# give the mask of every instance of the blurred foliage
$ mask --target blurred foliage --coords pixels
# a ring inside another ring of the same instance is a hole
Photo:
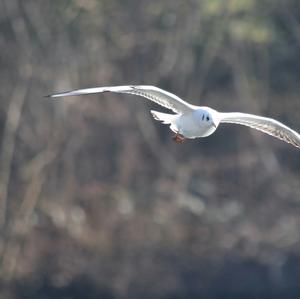
[[[0,139],[0,268],[1,272],[0,293],[2,298],[165,298],[299,298],[300,267],[300,203],[300,160],[298,151],[285,143],[245,128],[224,125],[211,137],[188,142],[181,146],[173,144],[168,127],[153,121],[148,110],[153,104],[130,96],[110,95],[70,98],[59,101],[44,99],[43,95],[57,91],[94,86],[137,84],[157,85],[181,96],[194,104],[207,105],[222,111],[235,110],[271,116],[299,130],[300,28],[300,2],[295,0],[197,0],[138,1],[106,0],[0,0]]]

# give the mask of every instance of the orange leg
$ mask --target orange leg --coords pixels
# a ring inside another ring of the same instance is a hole
[[[181,144],[186,140],[184,139],[186,138],[178,133],[176,133],[172,138],[174,142],[179,143],[177,144]]]

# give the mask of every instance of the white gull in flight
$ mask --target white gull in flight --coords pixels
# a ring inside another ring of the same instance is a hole
[[[158,104],[175,112],[175,114],[169,114],[151,110],[154,119],[170,125],[170,129],[175,133],[173,140],[178,143],[182,143],[187,138],[192,139],[200,137],[205,137],[211,135],[216,130],[220,123],[232,123],[247,126],[258,130],[275,137],[300,148],[300,135],[295,131],[278,121],[271,118],[263,117],[251,114],[247,114],[238,112],[222,113],[208,107],[197,106],[187,103],[177,96],[169,92],[153,86],[139,85],[131,85],[127,86],[97,87],[76,90],[53,94],[48,96],[53,98],[60,97],[102,93],[106,92],[123,93],[132,94],[146,98]]]

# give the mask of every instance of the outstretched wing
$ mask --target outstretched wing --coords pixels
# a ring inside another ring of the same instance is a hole
[[[194,108],[194,106],[184,101],[177,96],[171,93],[156,87],[152,86],[135,86],[121,86],[103,87],[99,87],[83,89],[65,92],[50,95],[47,97],[55,97],[74,96],[81,95],[102,93],[106,92],[123,93],[132,94],[144,97],[156,103],[177,113],[182,113],[191,112]]]
[[[220,123],[233,123],[248,126],[280,139],[297,147],[300,148],[300,135],[295,131],[280,122],[270,118],[262,117],[256,115],[241,113],[235,112],[237,113],[220,113]]]

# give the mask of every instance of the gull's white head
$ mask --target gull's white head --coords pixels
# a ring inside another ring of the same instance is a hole
[[[195,111],[198,123],[199,122],[201,123],[199,124],[202,128],[206,128],[207,134],[206,132],[205,136],[208,136],[212,134],[217,128],[220,122],[217,111],[208,107],[201,107]]]

